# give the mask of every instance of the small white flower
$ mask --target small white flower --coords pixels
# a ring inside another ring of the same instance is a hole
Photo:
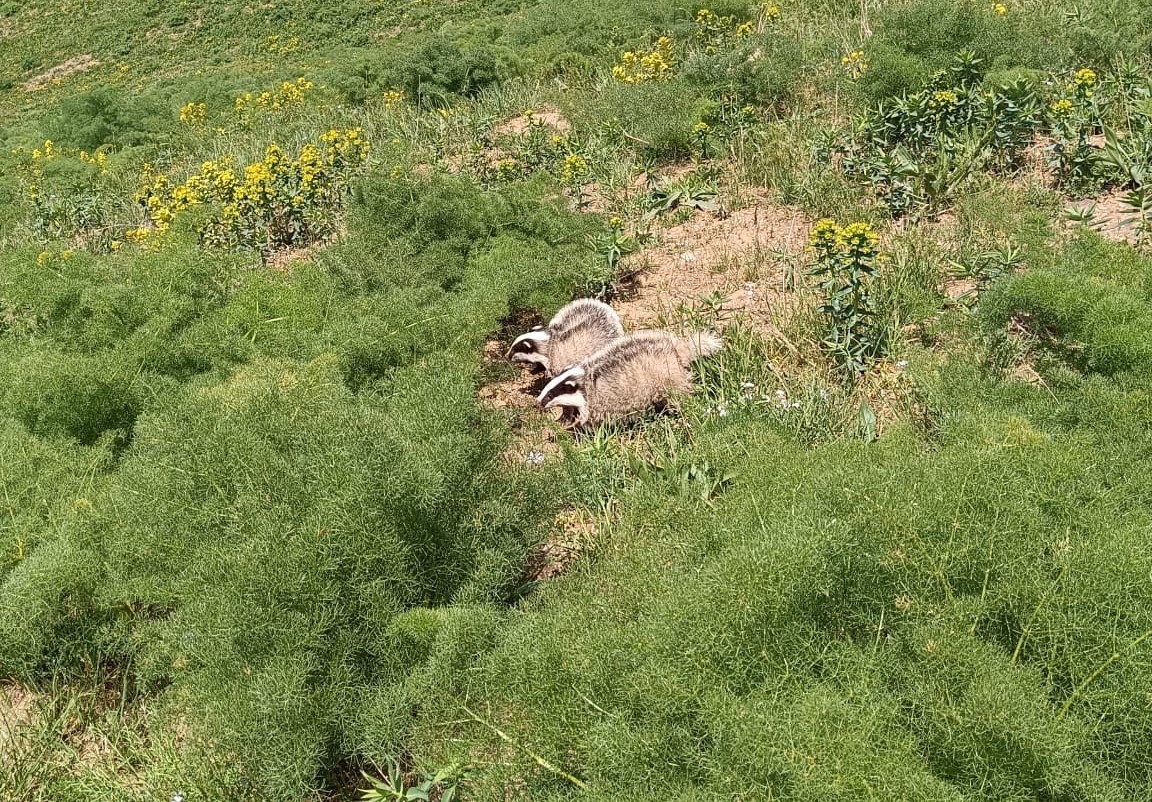
[[[533,465],[541,465],[544,463],[545,457],[543,453],[539,451],[530,451],[525,458],[527,462]]]
[[[829,392],[825,389],[821,389],[819,395],[821,400],[825,402],[829,401]]]
[[[184,802],[185,798],[183,793],[178,791],[178,792],[174,793],[172,797],[171,802]]]
[[[903,359],[896,362],[896,367],[902,369],[908,367],[908,360],[903,360]]]
[[[680,255],[681,260],[686,263],[691,263],[696,261],[697,259],[696,255],[690,251],[686,251]]]
[[[719,404],[716,408],[716,412],[719,417],[725,417],[728,415],[728,411],[725,405]]]
[[[741,385],[741,389],[748,390],[753,389],[757,386],[753,382],[749,381],[744,381]]]
[[[786,399],[786,394],[783,390],[777,389],[775,392],[775,396],[780,399]]]
[[[793,401],[791,405],[792,409],[799,409],[801,405],[799,401]]]

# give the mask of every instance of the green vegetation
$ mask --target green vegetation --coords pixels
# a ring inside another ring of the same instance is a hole
[[[498,2],[336,3],[47,5],[34,0],[0,7],[0,201],[0,798],[18,800],[752,800],[1145,800],[1152,785],[1152,551],[1152,259],[1145,250],[1152,227],[1152,12],[1142,2],[920,0],[721,3]],[[768,326],[730,311],[720,297],[686,298],[668,322],[723,329],[726,348],[698,368],[698,392],[632,429],[556,436],[556,448],[524,458],[527,412],[494,408],[481,392],[516,372],[485,353],[578,294],[625,295],[627,261],[669,226],[755,205],[810,221],[793,253],[780,254],[785,315]],[[543,548],[570,536],[580,540],[558,577],[534,569]],[[1108,240],[1124,222],[1134,242]]]

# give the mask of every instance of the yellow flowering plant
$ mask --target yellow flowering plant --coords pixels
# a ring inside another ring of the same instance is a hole
[[[612,75],[615,79],[624,83],[634,84],[654,80],[666,80],[672,77],[675,62],[672,39],[667,36],[659,37],[651,50],[627,51],[622,54],[619,61],[612,69]]]
[[[234,101],[234,109],[243,119],[257,112],[278,112],[295,110],[303,105],[314,89],[313,82],[303,77],[290,82],[284,82],[275,90],[256,93],[248,92],[236,97]]]
[[[882,333],[876,320],[877,310],[871,294],[871,287],[879,257],[878,248],[879,237],[868,223],[857,222],[841,227],[834,220],[826,218],[817,222],[810,231],[809,246],[815,254],[815,263],[810,272],[816,280],[821,300],[818,310],[828,323],[822,343],[851,378],[857,375],[883,350]]]
[[[561,181],[568,185],[578,185],[583,183],[588,174],[589,170],[588,164],[585,158],[577,153],[570,153],[566,157],[561,168]]]
[[[299,49],[300,42],[299,38],[294,35],[283,36],[279,34],[270,34],[259,48],[263,51],[274,56],[283,56],[294,52]]]
[[[208,213],[195,228],[203,246],[256,250],[266,253],[285,246],[312,242],[330,235],[335,229],[335,215],[342,207],[349,180],[363,167],[371,148],[361,129],[330,129],[315,142],[304,145],[294,159],[276,144],[268,145],[262,160],[240,167],[231,155],[201,164],[200,169],[178,184],[146,167],[142,188],[134,198],[143,208],[151,227],[125,232],[124,239],[137,245],[168,230],[179,217],[195,207],[208,206]]]
[[[857,81],[867,71],[869,64],[865,52],[862,50],[856,49],[841,58],[841,65],[846,69],[852,79]]]
[[[747,36],[755,31],[755,24],[750,21],[739,21],[735,15],[727,14],[719,14],[707,8],[700,8],[697,12],[695,19],[696,30],[695,35],[696,40],[702,44],[705,52],[711,54],[715,53],[725,40]]]
[[[905,214],[917,208],[934,208],[954,195],[977,169],[1007,174],[1019,169],[1044,122],[1043,106],[1035,89],[1023,79],[1001,84],[984,83],[984,63],[971,51],[956,57],[947,69],[939,70],[924,90],[902,96],[866,112],[851,135],[829,142],[829,157],[835,154],[846,173],[867,184],[895,216]]]
[[[18,157],[18,179],[22,200],[28,204],[31,227],[42,241],[63,237],[85,237],[103,226],[108,207],[101,199],[110,192],[109,179],[108,153],[104,148],[93,152],[63,147],[49,138],[31,149],[17,149],[13,154]]]
[[[202,102],[198,103],[194,102],[189,102],[180,108],[179,113],[179,118],[180,122],[191,127],[200,127],[205,124],[206,116],[206,104]]]
[[[1093,135],[1102,129],[1102,115],[1097,103],[1096,94],[1098,79],[1096,72],[1089,68],[1080,68],[1064,83],[1062,95],[1048,105],[1048,113],[1052,127],[1052,141],[1048,148],[1049,160],[1061,185],[1078,193],[1087,193],[1099,188],[1104,180],[1100,173],[1100,162],[1096,146],[1091,141]]]

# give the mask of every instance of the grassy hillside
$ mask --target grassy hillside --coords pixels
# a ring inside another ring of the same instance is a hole
[[[894,0],[695,4],[659,1],[337,3],[46,5],[32,1],[0,7],[0,533],[0,798],[18,800],[620,799],[657,800],[1127,800],[1152,798],[1152,555],[1152,259],[1146,253],[1152,225],[1152,13],[1140,2]],[[523,330],[580,294],[618,303],[630,324],[718,328],[727,346],[695,371],[699,391],[637,425],[575,437],[515,394],[519,372],[496,356]]]

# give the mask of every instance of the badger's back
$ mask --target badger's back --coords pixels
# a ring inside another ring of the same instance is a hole
[[[617,340],[594,354],[585,361],[586,373],[584,391],[587,405],[584,422],[592,425],[633,416],[662,403],[676,392],[689,392],[692,388],[691,378],[685,366],[678,339],[665,332],[655,331],[642,331]]]
[[[601,303],[604,309],[586,307],[581,314],[568,316],[560,327],[550,330],[551,336],[548,343],[549,369],[554,376],[568,367],[579,363],[623,336],[623,329],[615,312]]]
[[[608,325],[622,331],[622,327],[617,313],[607,304],[596,299],[588,298],[581,298],[568,303],[555,314],[548,324],[549,331],[554,334],[560,333],[587,320],[602,320]]]

